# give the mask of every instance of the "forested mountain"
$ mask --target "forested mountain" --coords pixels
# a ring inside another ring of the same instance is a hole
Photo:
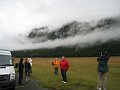
[[[120,28],[120,18],[118,17],[116,18],[112,18],[102,19],[96,22],[79,22],[75,21],[68,23],[65,25],[64,25],[60,28],[56,30],[54,30],[51,32],[49,32],[49,28],[47,27],[36,28],[32,30],[28,36],[28,37],[32,42],[37,43],[44,42],[48,40],[63,39],[70,37],[73,37],[77,35],[83,35],[91,33],[95,31],[100,31],[109,30],[113,29],[117,27],[118,28]]]
[[[120,17],[115,17],[117,18],[112,18],[102,19],[96,22],[79,22],[75,21],[68,23],[64,25],[60,28],[59,29],[50,31],[48,27],[35,28],[31,31],[27,37],[33,44],[38,43],[43,43],[48,41],[63,40],[70,38],[69,40],[72,44],[63,45],[50,48],[41,48],[22,50],[16,51],[12,51],[13,56],[16,57],[53,57],[61,57],[62,55],[71,57],[90,56],[98,56],[101,50],[102,51],[108,51],[109,54],[115,56],[119,56],[120,54],[120,39],[119,34],[116,33],[120,31]],[[92,37],[96,38],[94,41],[92,41],[92,39],[89,39],[90,37],[86,39],[81,40],[83,39],[81,38],[84,37],[90,34],[95,33],[95,32],[102,33],[98,39],[97,38],[97,37],[93,37],[97,34],[93,34]],[[78,41],[72,43],[70,39],[71,39],[77,36],[78,37]],[[87,41],[88,40],[90,40],[91,41]],[[110,36],[109,34],[110,31]],[[106,36],[108,35],[109,37]],[[86,41],[83,41],[84,40],[86,40]],[[103,37],[105,36],[105,38]],[[104,33],[104,36],[103,35]],[[117,35],[114,35],[115,34]],[[79,42],[80,41],[82,42]]]
[[[100,52],[102,51],[106,51],[112,56],[120,56],[120,40],[115,40],[117,41],[112,41],[102,44],[97,44],[93,46],[82,48],[78,46],[64,47],[50,48],[46,48],[31,50],[26,50],[12,51],[13,58],[14,57],[61,57],[63,55],[69,57],[80,57],[95,56],[99,56]]]

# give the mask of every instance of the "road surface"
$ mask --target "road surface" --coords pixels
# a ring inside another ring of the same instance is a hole
[[[16,75],[16,86],[15,90],[48,90],[48,89],[40,87],[39,85],[38,87],[37,81],[32,79],[31,80],[26,82],[25,80],[25,76],[23,79],[23,84],[25,85],[22,86],[18,85],[18,72]]]

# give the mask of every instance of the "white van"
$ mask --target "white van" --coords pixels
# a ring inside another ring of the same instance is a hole
[[[15,88],[15,70],[13,65],[13,61],[11,56],[11,52],[8,50],[6,50],[0,49],[0,90],[2,89],[6,89],[11,90],[9,89],[14,90]]]

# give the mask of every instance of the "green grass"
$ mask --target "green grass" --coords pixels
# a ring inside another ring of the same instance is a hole
[[[67,58],[69,62],[70,66],[70,67],[67,73],[68,79],[68,83],[64,84],[62,83],[62,79],[60,71],[60,69],[59,68],[59,73],[58,75],[54,75],[54,69],[51,63],[54,58],[33,58],[33,72],[31,76],[33,78],[38,81],[38,84],[43,87],[49,88],[55,90],[96,90],[97,84],[97,66],[96,57],[85,57],[81,58],[83,57],[79,58]],[[109,63],[108,81],[108,90],[119,90],[120,88],[119,81],[120,83],[120,57],[111,57]]]

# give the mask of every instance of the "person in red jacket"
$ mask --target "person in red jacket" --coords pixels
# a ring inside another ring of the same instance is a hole
[[[69,68],[69,64],[67,60],[66,60],[64,56],[62,56],[62,60],[60,62],[60,67],[63,80],[63,83],[66,83],[67,81],[67,75],[66,74]]]

